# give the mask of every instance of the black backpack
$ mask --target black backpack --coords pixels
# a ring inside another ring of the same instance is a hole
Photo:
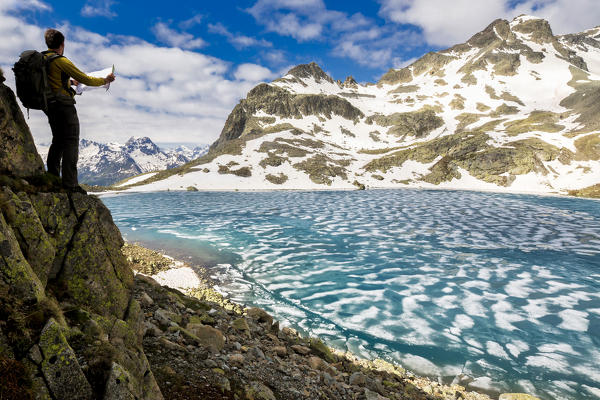
[[[13,68],[15,79],[17,95],[26,109],[33,109],[47,111],[49,98],[53,93],[49,85],[48,78],[48,68],[51,62],[63,56],[54,53],[46,58],[47,51],[41,53],[35,50],[27,50],[22,53],[19,60],[15,63]]]

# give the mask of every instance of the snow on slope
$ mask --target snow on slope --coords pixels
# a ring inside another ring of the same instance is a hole
[[[176,190],[193,186],[201,190],[348,189],[364,186],[373,188],[402,187],[454,188],[519,192],[563,193],[567,190],[580,189],[600,183],[600,27],[575,35],[553,36],[548,22],[534,17],[520,16],[510,22],[498,20],[465,43],[441,52],[428,54],[407,68],[389,71],[377,84],[359,85],[350,77],[344,83],[331,79],[315,63],[295,67],[285,76],[271,83],[258,85],[231,113],[220,137],[204,160],[188,164],[183,171],[152,183],[130,188],[137,191]]]

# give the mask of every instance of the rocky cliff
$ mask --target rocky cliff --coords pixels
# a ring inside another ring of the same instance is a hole
[[[194,186],[200,189],[315,189],[366,187],[381,188],[409,187],[482,189],[509,192],[566,193],[587,195],[597,193],[600,165],[600,27],[571,35],[555,36],[548,21],[530,16],[520,16],[511,21],[497,20],[465,42],[443,51],[429,53],[405,68],[389,70],[376,84],[359,84],[350,77],[343,82],[333,80],[315,63],[297,66],[280,79],[258,85],[231,112],[218,139],[207,156],[171,172],[162,173],[138,186],[136,190],[172,190]]]
[[[134,275],[121,251],[123,240],[108,211],[97,197],[62,192],[55,179],[44,174],[44,166],[12,91],[2,83],[3,79],[0,71],[0,374],[0,398],[25,399],[163,399],[142,347],[143,317],[139,303],[133,297]]]

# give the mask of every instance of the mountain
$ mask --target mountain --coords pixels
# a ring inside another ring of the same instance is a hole
[[[231,112],[219,137],[206,156],[176,169],[158,174],[149,184],[137,186],[136,190],[182,189],[192,186],[202,189],[298,189],[419,187],[432,188],[452,188],[520,192],[592,194],[600,191],[600,26],[574,35],[554,36],[548,21],[530,16],[520,16],[511,21],[498,19],[464,43],[443,51],[429,53],[405,68],[389,70],[377,83],[359,84],[350,76],[344,82],[335,81],[314,63],[296,66],[280,79],[256,86]]]
[[[81,138],[78,166],[78,174],[80,182],[92,185],[108,186],[130,177],[148,172],[174,168],[180,166],[204,155],[208,150],[208,146],[199,146],[192,149],[182,146],[176,148],[172,150],[161,150],[149,137],[131,137],[124,145],[116,143],[105,144]],[[44,160],[46,159],[49,145],[38,145],[38,149]]]

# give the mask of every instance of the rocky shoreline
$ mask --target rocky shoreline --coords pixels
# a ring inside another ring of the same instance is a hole
[[[298,399],[359,399],[374,400],[397,399],[457,399],[490,400],[488,395],[467,390],[458,384],[444,385],[429,379],[417,376],[399,366],[380,360],[365,360],[348,353],[329,348],[318,338],[303,337],[287,326],[280,329],[279,322],[260,308],[246,308],[227,299],[214,290],[207,271],[201,268],[192,268],[200,275],[197,287],[190,287],[187,281],[172,279],[171,285],[180,289],[160,285],[190,266],[155,251],[133,244],[124,244],[123,253],[136,273],[134,295],[141,305],[144,316],[143,348],[165,399],[247,399],[251,400]],[[523,394],[502,394],[500,400],[523,399],[531,400],[536,398]]]

